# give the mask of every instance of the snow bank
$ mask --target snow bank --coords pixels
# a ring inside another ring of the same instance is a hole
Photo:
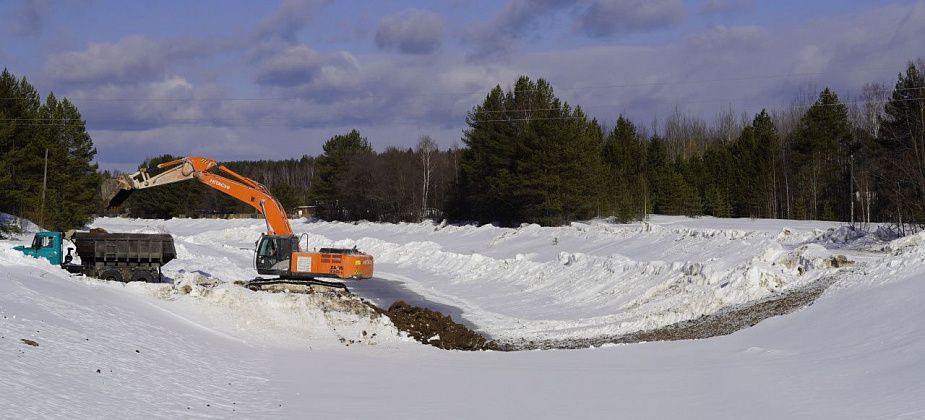
[[[398,331],[387,317],[382,316],[353,296],[331,293],[278,293],[255,291],[229,283],[214,283],[195,273],[183,273],[172,285],[135,283],[127,284],[127,289],[163,300],[175,307],[170,310],[181,313],[201,324],[206,323],[212,329],[233,337],[267,346],[311,347],[315,348],[358,344],[377,345],[397,342],[402,340]]]
[[[14,235],[13,236],[27,237],[26,236],[31,237],[34,233],[42,230],[39,226],[29,220],[5,213],[0,212],[0,225],[8,226],[12,226],[21,231],[23,233]]]

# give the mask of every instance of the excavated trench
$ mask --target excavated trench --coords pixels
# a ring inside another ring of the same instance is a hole
[[[731,334],[739,330],[753,326],[765,319],[790,313],[812,304],[836,280],[836,276],[827,276],[805,286],[778,293],[760,300],[726,308],[711,314],[654,329],[619,335],[603,336],[581,339],[521,340],[510,340],[497,342],[497,349],[504,351],[563,349],[575,349],[601,346],[607,344],[626,344],[644,342],[701,339]]]
[[[700,339],[725,335],[753,326],[765,319],[790,313],[812,304],[836,279],[836,275],[830,275],[802,287],[784,291],[760,300],[723,309],[715,313],[655,329],[623,334],[580,339],[520,340],[490,340],[465,325],[455,322],[448,316],[434,310],[409,305],[401,300],[393,303],[387,311],[378,310],[390,318],[397,328],[422,343],[450,350],[487,350],[512,351],[589,348],[609,344],[624,344],[644,342]]]
[[[318,293],[333,294],[354,304],[353,312],[361,307],[372,316],[387,316],[398,329],[417,341],[443,349],[472,351],[481,350],[514,351],[564,349],[577,349],[601,346],[607,344],[625,344],[643,342],[700,339],[731,334],[736,331],[753,326],[763,320],[775,316],[785,315],[812,304],[837,278],[835,273],[803,286],[778,293],[763,299],[722,309],[714,313],[654,329],[618,335],[609,335],[576,339],[492,339],[477,332],[469,325],[454,321],[450,313],[461,319],[462,311],[457,308],[428,301],[421,296],[404,289],[396,291],[402,299],[384,297],[389,294],[380,290],[376,298],[370,299],[339,289],[334,290],[323,286],[306,286],[278,285],[262,286],[257,289],[271,292]],[[377,305],[389,305],[387,310]],[[408,304],[406,298],[417,305]],[[851,264],[848,260],[841,264]]]

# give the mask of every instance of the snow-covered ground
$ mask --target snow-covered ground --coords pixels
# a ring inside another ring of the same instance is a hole
[[[832,224],[791,222],[771,221],[734,221],[731,229],[712,218],[695,219],[656,217],[648,223],[621,225],[598,221],[551,229],[529,224],[516,229],[431,224],[319,223],[293,220],[294,230],[305,237],[307,248],[356,246],[376,257],[376,279],[351,284],[354,291],[388,305],[388,293],[381,293],[381,286],[403,287],[460,316],[461,320],[493,338],[556,339],[583,338],[655,328],[714,312],[720,308],[759,299],[775,292],[805,285],[833,271],[829,259],[840,252],[846,228],[830,231]],[[251,279],[258,275],[252,267],[254,243],[266,225],[260,220],[195,220],[143,221],[120,219],[100,219],[94,224],[114,232],[166,232],[175,236],[179,259],[165,267],[166,276],[176,279],[203,277],[226,281]]]
[[[171,232],[179,255],[163,271],[175,284],[116,284],[68,275],[60,269],[9,250],[16,241],[0,241],[0,410],[11,417],[353,417],[424,418],[441,417],[814,418],[925,418],[925,304],[925,234],[890,241],[829,223],[770,220],[656,217],[648,222],[622,225],[597,220],[554,229],[528,225],[516,229],[431,224],[317,223],[291,221],[310,247],[355,245],[376,257],[376,278],[351,284],[351,290],[387,305],[390,293],[414,295],[494,338],[586,338],[664,326],[811,283],[825,275],[838,280],[814,305],[728,336],[703,340],[610,346],[595,349],[515,352],[447,352],[418,344],[400,335],[387,319],[307,295],[259,293],[225,283],[209,288],[198,284],[253,279],[253,246],[264,226],[261,220],[168,220],[98,219],[93,225],[117,232]],[[835,254],[856,262],[848,269],[831,266]]]

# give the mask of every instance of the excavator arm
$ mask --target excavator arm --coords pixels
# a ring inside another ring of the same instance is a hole
[[[193,179],[251,206],[264,216],[267,224],[267,233],[271,235],[293,235],[286,211],[265,186],[249,178],[242,176],[211,159],[200,157],[187,157],[159,164],[158,168],[167,170],[151,177],[144,168],[135,173],[118,178],[119,192],[110,200],[108,208],[116,207],[122,204],[134,190],[150,188]],[[213,168],[223,172],[225,176],[212,172]]]

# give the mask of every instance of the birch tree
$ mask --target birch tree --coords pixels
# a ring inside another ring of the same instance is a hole
[[[433,157],[439,151],[437,145],[431,137],[426,135],[419,138],[416,149],[421,164],[422,174],[421,219],[427,218],[428,200],[431,184],[431,180],[434,167]]]

